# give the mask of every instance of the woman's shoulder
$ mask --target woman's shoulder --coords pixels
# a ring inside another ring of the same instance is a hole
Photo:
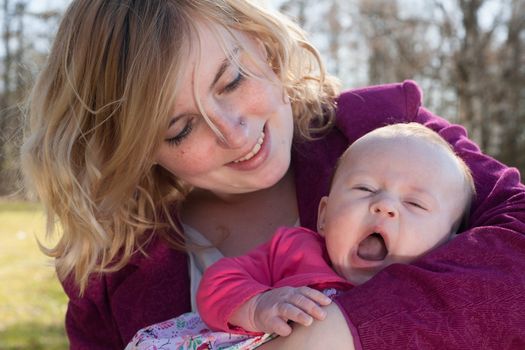
[[[409,80],[399,83],[394,83],[368,86],[359,88],[350,89],[342,92],[337,100],[338,111],[344,111],[349,108],[354,109],[357,107],[362,108],[368,107],[369,109],[378,111],[385,110],[389,113],[392,113],[391,107],[397,107],[399,110],[404,112],[408,115],[412,115],[417,112],[417,108],[421,105],[422,95],[421,89],[415,81]]]
[[[413,121],[416,117],[422,100],[422,92],[419,86],[414,81],[408,80],[401,83],[397,83],[377,85],[353,89],[345,91],[338,97],[337,102],[336,124],[350,140],[354,139],[369,131],[381,126],[388,124]]]

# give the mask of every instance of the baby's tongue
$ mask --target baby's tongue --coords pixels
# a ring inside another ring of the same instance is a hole
[[[366,238],[359,244],[358,249],[357,255],[361,258],[365,260],[369,260],[376,261],[382,260],[387,256],[387,251],[385,243],[381,235],[375,233],[370,235]]]

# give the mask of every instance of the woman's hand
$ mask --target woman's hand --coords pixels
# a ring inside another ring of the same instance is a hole
[[[270,290],[256,296],[251,299],[232,314],[229,322],[234,325],[242,327],[246,330],[251,331],[270,333],[275,333],[281,336],[288,336],[293,330],[287,322],[292,321],[305,326],[311,325],[314,320],[324,320],[326,313],[321,306],[325,306],[331,304],[331,299],[326,296],[322,293],[314,289],[307,287],[283,287]]]
[[[355,349],[352,335],[349,330],[348,325],[342,313],[336,305],[333,303],[328,306],[323,308],[327,314],[326,318],[321,321],[314,321],[311,325],[307,327],[297,324],[293,325],[293,330],[292,334],[286,337],[279,337],[259,347],[260,350],[278,350],[283,349],[296,350],[294,349],[309,350],[327,349],[336,350],[353,350]]]

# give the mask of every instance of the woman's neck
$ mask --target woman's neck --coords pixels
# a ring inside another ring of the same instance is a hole
[[[181,215],[182,221],[198,230],[224,254],[228,256],[242,254],[257,245],[266,242],[273,234],[276,229],[281,226],[292,226],[297,222],[298,213],[293,172],[289,171],[278,183],[269,188],[249,193],[229,195],[225,196],[202,190],[195,190],[191,193],[183,204]]]
[[[273,197],[272,193],[281,191],[287,188],[292,184],[293,186],[294,180],[292,172],[290,168],[285,175],[274,185],[257,191],[242,193],[223,193],[200,189],[195,189],[190,193],[189,197],[196,196],[203,197],[203,198],[207,197],[212,200],[221,201],[226,205],[231,205],[240,204],[256,200],[260,200],[268,196]]]

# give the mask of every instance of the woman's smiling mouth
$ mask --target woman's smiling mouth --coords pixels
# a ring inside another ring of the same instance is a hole
[[[267,128],[267,125],[265,125],[258,138],[255,144],[251,150],[241,157],[227,164],[230,167],[236,170],[245,171],[253,171],[266,162],[271,152],[271,134]]]
[[[252,158],[259,152],[264,141],[265,135],[264,131],[262,131],[260,136],[256,143],[250,152],[241,158],[234,161],[234,163],[239,163],[245,161],[246,161]]]

